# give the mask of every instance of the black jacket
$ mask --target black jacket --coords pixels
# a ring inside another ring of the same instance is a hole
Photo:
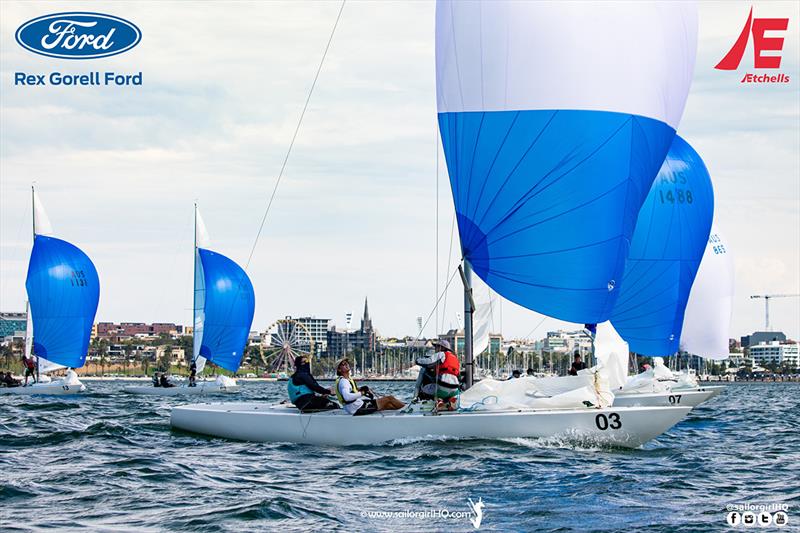
[[[573,363],[569,371],[569,374],[573,376],[577,376],[579,370],[582,370],[587,368],[586,363],[582,362],[578,363]]]
[[[301,385],[306,385],[311,390],[319,394],[326,395],[330,393],[328,389],[321,387],[316,380],[310,373],[310,366],[307,364],[303,364],[298,367],[291,378],[293,383],[298,386]]]

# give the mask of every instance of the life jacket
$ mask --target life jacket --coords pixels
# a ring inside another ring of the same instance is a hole
[[[305,384],[297,385],[294,383],[293,378],[290,378],[287,385],[288,393],[290,399],[294,404],[297,399],[305,395],[309,394],[313,394],[313,391],[307,386]]]
[[[26,358],[25,361],[25,365],[27,368],[32,370],[35,369],[35,363],[33,359],[34,358]]]
[[[458,377],[460,373],[460,364],[458,359],[456,355],[450,351],[446,351],[444,360],[439,366],[437,371],[441,374],[449,374]]]
[[[344,405],[352,403],[357,400],[345,401],[339,389],[339,381],[345,378],[342,376],[338,376],[335,383],[335,390],[337,398],[340,403]],[[351,377],[346,379],[350,382],[351,390],[354,394],[358,390],[354,381]]]

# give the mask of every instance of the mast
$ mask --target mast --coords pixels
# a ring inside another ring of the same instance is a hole
[[[465,259],[463,263],[463,269],[460,270],[464,287],[464,355],[465,377],[464,383],[467,390],[473,385],[474,364],[473,359],[473,313],[475,308],[473,299],[471,282],[472,268],[469,262]]]
[[[197,248],[197,204],[195,201],[194,206],[194,216],[193,249],[193,296],[192,300],[193,304],[192,329],[193,333],[192,362],[196,361],[195,360],[194,350],[195,351],[194,345],[196,341],[196,324],[197,302],[197,255],[198,257]]]
[[[29,320],[30,314],[30,305],[28,300],[26,306],[27,315],[26,318],[26,344],[28,341],[28,336],[30,336],[30,340],[29,340],[31,347],[30,353],[26,354],[26,358],[32,355],[35,355],[33,349],[33,332],[28,330],[28,325],[32,331],[33,321]],[[32,183],[31,188],[32,221],[32,241],[35,245],[36,225],[35,191],[33,183]],[[39,360],[36,356],[36,381],[38,382],[40,377],[39,368]]]

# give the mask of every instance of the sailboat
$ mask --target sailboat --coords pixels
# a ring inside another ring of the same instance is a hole
[[[207,361],[232,372],[237,372],[243,357],[254,315],[255,299],[253,286],[245,271],[233,261],[221,254],[210,250],[208,233],[196,204],[194,210],[195,221],[194,248],[193,360],[199,376]],[[124,388],[127,393],[166,396],[239,393],[240,388],[234,379],[220,374],[214,381],[198,380],[194,387],[187,384],[174,387],[135,386]]]
[[[33,244],[26,280],[26,288],[28,296],[25,347],[25,355],[36,359],[38,382],[19,387],[0,388],[0,394],[30,395],[34,394],[61,395],[73,394],[85,391],[86,387],[81,383],[73,369],[84,366],[93,324],[99,300],[99,279],[94,264],[84,252],[72,244],[53,236],[52,226],[36,191],[32,186]],[[66,369],[66,377],[52,381],[46,373]]]
[[[678,353],[688,299],[709,240],[714,210],[714,196],[710,175],[699,154],[681,136],[677,136],[639,214],[618,298],[611,319],[614,329],[636,354],[654,357],[654,367],[629,379],[615,394],[614,405],[697,405],[719,393],[721,389],[716,387],[700,388],[690,375],[676,376],[663,364],[663,358]]]
[[[712,226],[699,268],[688,299],[680,339],[680,351],[711,360],[726,360],[729,356],[729,337],[734,289],[734,272],[730,246],[720,230]],[[696,405],[721,393],[726,387],[699,385],[695,376],[687,371],[676,373],[667,368],[659,358],[654,358],[654,368],[635,380],[646,389],[638,394],[623,395],[617,394],[620,403],[632,405],[664,405],[666,400],[669,404]],[[651,388],[668,388],[670,393],[647,391],[648,383]],[[653,381],[659,381],[658,385],[652,386]]]
[[[465,385],[473,385],[471,271],[502,297],[549,316],[579,323],[597,323],[610,319],[637,215],[672,141],[688,94],[696,48],[696,8],[690,4],[631,3],[607,5],[494,1],[463,2],[439,0],[436,11],[436,70],[439,127],[451,182],[462,249],[465,292]],[[689,412],[688,407],[528,407],[482,410],[479,404],[448,413],[417,408],[353,417],[340,410],[305,415],[289,404],[227,403],[175,407],[170,417],[173,428],[235,439],[341,445],[369,444],[431,436],[464,438],[558,437],[634,448],[668,430]]]

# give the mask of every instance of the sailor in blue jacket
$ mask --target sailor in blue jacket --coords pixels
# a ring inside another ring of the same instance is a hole
[[[330,389],[321,387],[316,380],[311,374],[309,360],[304,356],[297,356],[294,361],[295,367],[295,372],[289,380],[287,385],[289,397],[292,403],[302,412],[310,412],[336,409],[340,408],[337,404],[329,400],[327,396],[333,394]]]

